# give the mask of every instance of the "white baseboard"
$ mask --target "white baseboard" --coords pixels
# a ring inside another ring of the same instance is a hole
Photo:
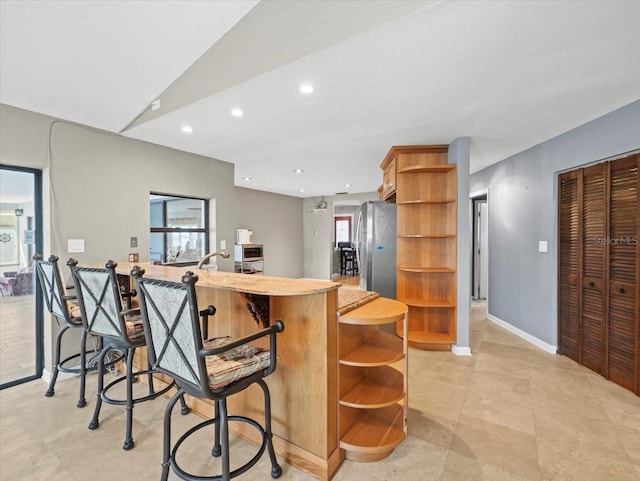
[[[533,344],[539,348],[549,353],[553,354],[557,354],[557,346],[551,345],[532,335],[488,313],[486,318],[503,328],[516,335]]]
[[[470,356],[472,355],[470,347],[463,347],[453,344],[451,348],[452,353],[453,353],[458,356]]]
[[[78,375],[78,374],[73,373],[59,372],[58,375],[57,380],[56,382],[74,377]],[[46,369],[43,369],[43,373],[41,377],[42,380],[48,384],[50,384],[52,373]]]

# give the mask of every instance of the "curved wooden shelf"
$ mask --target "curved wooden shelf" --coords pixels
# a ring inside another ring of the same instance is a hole
[[[435,165],[414,165],[402,168],[398,168],[397,171],[398,174],[408,173],[412,174],[417,173],[444,173],[449,172],[456,169],[456,164],[437,164]]]
[[[398,404],[384,408],[371,410],[361,410],[356,421],[340,440],[340,447],[346,451],[345,455],[347,459],[358,462],[370,462],[382,459],[390,454],[396,446],[400,444],[405,437],[403,417],[403,406]]]
[[[403,340],[394,335],[383,331],[379,331],[371,338],[367,342],[343,357],[339,362],[344,365],[366,367],[385,366],[401,360],[405,357],[403,350]]]
[[[455,203],[457,199],[441,199],[437,200],[429,199],[418,199],[414,200],[410,200],[398,201],[396,205],[405,205],[426,204],[444,204]]]
[[[400,238],[454,238],[457,236],[454,234],[398,234],[397,237]]]
[[[450,334],[446,333],[442,333],[419,331],[409,331],[407,339],[410,348],[425,350],[449,350],[451,345],[455,343],[456,339]],[[398,328],[395,332],[401,333]]]
[[[396,268],[400,271],[406,272],[429,273],[454,273],[457,271],[451,268],[445,267],[430,267],[408,266],[399,266]]]
[[[388,298],[378,297],[372,301],[344,314],[339,317],[339,323],[347,324],[368,325],[380,325],[402,320],[408,308],[404,303]]]
[[[357,385],[356,385],[340,399],[340,404],[348,407],[367,409],[373,409],[385,407],[396,404],[404,399],[404,382],[402,373],[392,367],[386,366],[382,366],[370,369],[371,373],[367,373]]]
[[[435,301],[415,299],[406,299],[402,301],[406,304],[411,307],[437,308],[455,308],[456,306],[455,302],[443,301]]]

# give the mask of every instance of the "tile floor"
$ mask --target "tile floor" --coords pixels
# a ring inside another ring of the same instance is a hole
[[[542,481],[640,481],[640,397],[596,375],[566,358],[548,354],[485,319],[483,305],[472,308],[471,336],[473,357],[458,357],[448,352],[410,351],[409,436],[389,457],[376,463],[359,464],[346,461],[334,480],[373,481]],[[154,481],[159,479],[160,469],[163,399],[137,406],[135,412],[134,435],[137,443],[133,450],[126,452],[121,449],[124,432],[124,414],[121,408],[109,405],[104,408],[99,431],[91,431],[86,428],[95,401],[84,409],[76,409],[77,380],[71,379],[60,383],[53,398],[42,397],[46,387],[40,380],[0,392],[0,480],[5,481],[106,481],[117,480]],[[203,438],[200,445],[185,449],[185,465],[203,468],[212,461],[201,458],[203,444],[206,452],[209,441]],[[245,481],[271,479],[266,455],[255,468],[238,478]],[[290,466],[283,465],[282,481],[305,481],[313,478]],[[246,455],[250,446],[235,439],[232,453]],[[176,413],[175,426],[187,426],[193,422],[193,414],[183,417]],[[89,390],[93,389],[95,378],[89,377]]]

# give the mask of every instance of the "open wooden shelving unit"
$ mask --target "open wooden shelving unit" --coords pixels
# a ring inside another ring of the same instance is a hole
[[[394,300],[380,297],[339,317],[339,420],[340,448],[345,450],[345,457],[355,462],[370,462],[379,460],[389,455],[393,450],[407,435],[407,392],[408,384],[406,326],[407,305]],[[400,338],[384,327],[387,324],[394,331],[394,326],[401,325],[405,337]]]
[[[455,164],[448,164],[448,145],[406,146],[392,147],[381,165],[383,171],[394,165],[396,169],[394,198],[397,205],[397,285],[396,298],[409,306],[408,337],[409,346],[420,349],[449,350],[456,339],[457,263],[457,169]],[[398,324],[396,331],[401,336],[402,325]]]

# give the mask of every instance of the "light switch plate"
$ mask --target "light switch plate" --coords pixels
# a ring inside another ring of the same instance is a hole
[[[84,253],[85,246],[84,243],[84,239],[68,239],[68,253]]]
[[[138,247],[138,238],[136,237],[130,237],[130,247]]]
[[[539,241],[538,251],[542,253],[544,253],[548,252],[548,242],[546,241]]]
[[[225,250],[226,248],[226,240],[221,240],[220,243],[220,248],[221,250]]]

